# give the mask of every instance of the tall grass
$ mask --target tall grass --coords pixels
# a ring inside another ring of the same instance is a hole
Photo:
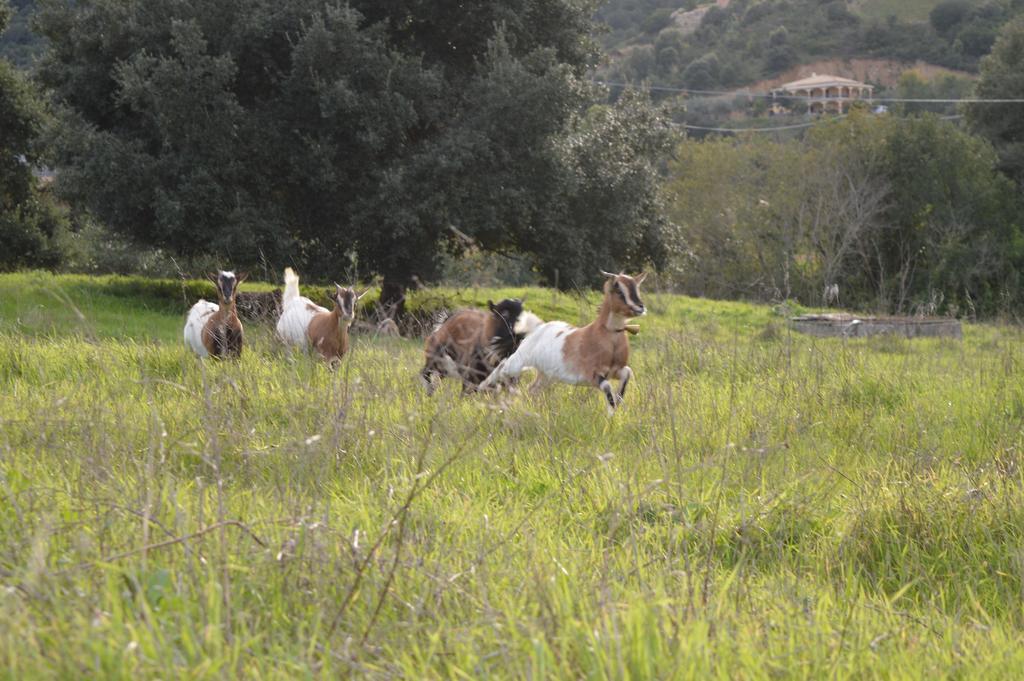
[[[593,678],[1018,677],[1023,662],[1024,544],[1022,334],[1012,327],[969,326],[964,341],[876,339],[843,342],[794,336],[769,308],[649,294],[650,313],[634,343],[635,382],[620,413],[608,420],[598,391],[556,386],[537,394],[462,398],[451,384],[429,399],[417,388],[420,342],[360,336],[338,372],[276,346],[268,330],[250,327],[240,363],[199,362],[177,341],[181,315],[163,312],[152,323],[130,298],[97,304],[129,331],[114,335],[78,300],[84,323],[24,334],[4,309],[0,352],[0,674],[10,678],[286,678],[341,675],[380,678]],[[595,303],[531,290],[529,307],[579,321]],[[75,298],[74,287],[59,279],[40,283],[67,291],[38,310],[39,319],[58,318]],[[447,292],[436,295],[501,297],[502,291]]]

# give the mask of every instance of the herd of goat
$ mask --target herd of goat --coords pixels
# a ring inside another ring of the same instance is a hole
[[[496,304],[488,300],[488,310],[468,309],[455,312],[439,323],[425,341],[425,364],[419,375],[429,394],[433,394],[437,381],[447,376],[460,380],[463,392],[494,389],[517,380],[523,371],[531,368],[539,372],[534,388],[548,381],[594,386],[604,393],[610,414],[622,402],[625,390],[634,373],[629,366],[629,335],[639,329],[627,321],[647,313],[637,289],[646,277],[602,272],[606,279],[603,298],[596,319],[580,329],[562,321],[544,322],[524,308],[520,299],[505,299]],[[291,347],[314,350],[331,366],[349,351],[349,329],[355,318],[355,305],[366,293],[336,284],[330,294],[333,309],[329,310],[300,295],[298,275],[289,267],[284,272],[285,287],[276,329],[279,339]],[[213,277],[219,302],[200,300],[188,312],[184,333],[185,344],[199,357],[234,358],[241,356],[244,334],[236,305],[238,287],[246,278],[223,270]],[[611,380],[619,380],[618,391],[613,388]]]

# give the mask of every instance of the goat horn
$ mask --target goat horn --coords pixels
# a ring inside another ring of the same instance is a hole
[[[614,273],[610,273],[602,270],[600,270],[601,274],[606,277],[611,278],[617,277],[618,275]]]

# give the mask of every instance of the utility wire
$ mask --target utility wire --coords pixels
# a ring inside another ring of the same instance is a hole
[[[737,133],[748,132],[762,133],[805,128],[811,127],[825,122],[832,121],[846,117],[846,113],[842,115],[830,116],[822,120],[818,120],[805,123],[771,127],[724,128],[672,123],[674,127],[707,132]],[[955,120],[964,117],[961,115],[949,115],[938,117],[942,120]]]
[[[806,123],[781,126],[760,128],[756,127],[740,128],[729,128],[711,127],[683,124],[674,124],[680,127],[690,130],[713,132],[735,133],[740,132],[770,132],[806,128],[818,125],[821,121],[815,121]],[[833,120],[837,117],[833,117],[828,120]]]
[[[750,97],[783,100],[812,101],[827,101],[840,98],[816,97],[752,92],[746,91],[727,91],[705,90],[649,85],[645,85],[641,88],[656,91],[717,96]],[[977,98],[944,99],[940,98],[909,98],[887,97],[871,97],[869,101],[873,103],[925,103],[948,104],[974,103],[995,104],[1017,104],[1024,103],[1024,98],[987,99]],[[591,80],[590,82],[608,87],[623,88],[637,88],[635,84],[598,80]],[[852,100],[857,99],[852,97],[846,97],[842,99]]]

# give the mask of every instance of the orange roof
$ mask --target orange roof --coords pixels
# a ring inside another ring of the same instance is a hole
[[[864,83],[854,80],[837,76],[813,73],[808,77],[787,83],[781,85],[777,90],[794,90],[835,86],[857,87],[873,89],[873,87]]]

